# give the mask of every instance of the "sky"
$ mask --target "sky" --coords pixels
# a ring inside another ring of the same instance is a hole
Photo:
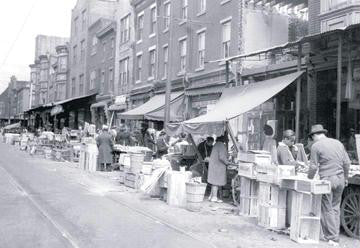
[[[71,15],[71,9],[76,5],[76,0],[2,0],[0,6],[0,28],[1,32],[0,39],[0,93],[5,90],[12,75],[16,76],[18,80],[29,80],[30,76],[30,71],[29,64],[33,64],[35,57],[35,37],[39,34],[64,37],[69,37],[70,33]]]

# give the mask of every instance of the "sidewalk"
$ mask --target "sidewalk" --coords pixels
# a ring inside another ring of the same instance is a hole
[[[78,183],[84,187],[91,194],[96,194],[111,199],[117,203],[132,209],[140,213],[146,218],[150,218],[155,220],[160,224],[169,226],[178,231],[209,243],[209,247],[233,248],[252,247],[277,247],[281,248],[290,247],[328,247],[327,243],[321,242],[317,245],[302,245],[291,241],[289,236],[284,234],[279,234],[256,225],[256,219],[239,216],[236,207],[230,204],[224,203],[211,203],[205,199],[201,212],[191,212],[183,208],[169,206],[164,202],[158,199],[150,197],[118,183],[118,172],[89,172],[79,169],[77,163],[49,161],[39,157],[33,157],[39,166],[43,166],[46,170],[52,170],[60,176],[64,176],[69,182]],[[340,246],[345,248],[360,247],[360,241],[342,235]],[[24,152],[24,156],[28,156]]]

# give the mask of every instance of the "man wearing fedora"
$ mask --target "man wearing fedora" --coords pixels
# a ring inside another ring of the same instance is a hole
[[[339,140],[326,137],[327,131],[321,124],[312,125],[310,135],[314,142],[311,148],[311,157],[310,166],[308,174],[308,178],[313,179],[317,171],[321,180],[327,180],[331,182],[331,192],[322,196],[321,209],[321,224],[324,237],[323,238],[331,245],[338,246],[340,225],[340,207],[342,194],[344,189],[347,184],[349,169],[351,163],[343,144]]]

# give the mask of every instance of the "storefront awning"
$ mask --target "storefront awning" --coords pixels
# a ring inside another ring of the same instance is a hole
[[[180,122],[184,120],[185,107],[184,100],[184,96],[182,93],[180,96],[171,101],[170,106],[170,121],[173,122]],[[163,106],[159,108],[146,114],[145,115],[145,119],[151,120],[162,121],[164,120],[165,106]]]
[[[102,108],[106,106],[108,106],[106,105],[110,102],[105,100],[103,101],[102,101],[95,103],[90,106],[90,108]]]
[[[17,123],[13,123],[15,124],[8,125],[3,128],[6,130],[8,130],[16,128],[20,128],[21,127],[21,123],[19,122]]]
[[[155,110],[164,106],[165,104],[165,94],[160,94],[154,96],[149,100],[145,103],[141,105],[140,106],[126,112],[119,114],[119,118],[140,120],[145,118],[145,115]],[[171,101],[177,98],[182,94],[184,94],[181,92],[171,93]]]
[[[212,134],[221,135],[224,131],[224,122],[232,119],[258,106],[271,98],[297,79],[305,72],[303,71],[297,72],[282,76],[259,82],[249,84],[236,87],[226,88],[224,89],[220,98],[216,105],[214,106],[213,110],[204,115],[179,123],[168,124],[167,129],[170,134],[185,132],[196,134]]]
[[[185,94],[188,96],[204,95],[211,94],[221,93],[225,87],[225,82],[221,82],[221,83],[209,85],[204,86],[200,87],[194,87],[186,89]]]

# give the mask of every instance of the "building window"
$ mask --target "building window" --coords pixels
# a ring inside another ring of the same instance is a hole
[[[82,60],[86,59],[85,58],[85,40],[82,40],[80,44],[80,51],[81,55],[80,53],[81,59]]]
[[[103,93],[104,93],[105,83],[105,71],[103,71],[101,72],[100,85],[100,92]]]
[[[149,51],[149,78],[155,78],[156,68],[156,51],[157,50],[153,49]]]
[[[119,71],[120,69],[119,81],[119,85],[127,85],[129,81],[129,58],[125,58],[125,59],[120,60]]]
[[[181,0],[181,18],[185,21],[188,17],[188,0]]]
[[[86,29],[86,10],[83,10],[82,13],[82,30]]]
[[[110,92],[113,93],[114,91],[114,77],[113,68],[110,68],[109,71],[109,84]]]
[[[206,0],[199,0],[199,8],[198,12],[200,13],[204,13],[206,10]]]
[[[47,70],[41,70],[40,73],[40,81],[47,81],[48,79],[48,75],[46,74],[48,74]]]
[[[359,2],[356,0],[321,0],[321,13],[326,12],[338,9],[343,8],[352,3]]]
[[[75,97],[76,91],[75,93],[76,89],[76,78],[72,78],[71,83],[71,93],[72,97]]]
[[[94,72],[93,70],[90,74],[90,90],[94,89],[95,87],[96,73],[95,69]]]
[[[136,81],[141,81],[142,67],[142,55],[140,54],[141,55],[137,55],[136,60]]]
[[[164,4],[164,28],[165,30],[169,29],[170,23],[171,8],[169,7],[171,7],[170,2],[168,2]]]
[[[163,77],[166,78],[168,77],[168,69],[169,51],[168,46],[166,46],[163,48],[164,58],[164,72]]]
[[[137,39],[138,41],[142,40],[143,35],[144,21],[144,15],[142,14],[140,15],[138,15],[137,26]]]
[[[225,59],[226,58],[230,56],[230,49],[231,31],[231,21],[227,21],[227,22],[222,23],[222,55]]]
[[[76,44],[73,48],[73,64],[76,64],[77,60],[77,46]]]
[[[59,69],[62,73],[63,72],[67,71],[67,58],[64,56],[60,57],[59,58]]]
[[[103,52],[105,53],[106,51],[106,42],[105,41],[102,43],[103,47]],[[104,55],[105,55],[105,54],[104,54]]]
[[[84,93],[84,74],[81,74],[79,77],[79,95],[83,95]]]
[[[125,42],[129,41],[130,37],[130,14],[125,17],[121,19],[120,24],[120,41],[121,43],[125,43]]]
[[[156,7],[154,7],[156,6],[152,7],[150,11],[151,11],[150,29],[150,34],[155,34],[156,32],[156,19],[157,21]]]
[[[77,34],[78,32],[78,18],[77,16],[74,20],[74,33]]]
[[[111,53],[110,58],[113,58],[114,54],[115,43],[115,39],[113,38],[111,38],[110,45],[111,49]]]
[[[204,68],[205,58],[205,31],[198,33],[198,67],[200,68]]]
[[[180,72],[185,72],[186,68],[186,62],[187,46],[187,41],[186,39],[182,39],[181,41],[180,39],[180,45],[179,43],[180,51]]]
[[[97,37],[94,36],[92,39],[92,44],[91,53],[92,55],[96,54],[97,49],[97,45],[98,41]]]

